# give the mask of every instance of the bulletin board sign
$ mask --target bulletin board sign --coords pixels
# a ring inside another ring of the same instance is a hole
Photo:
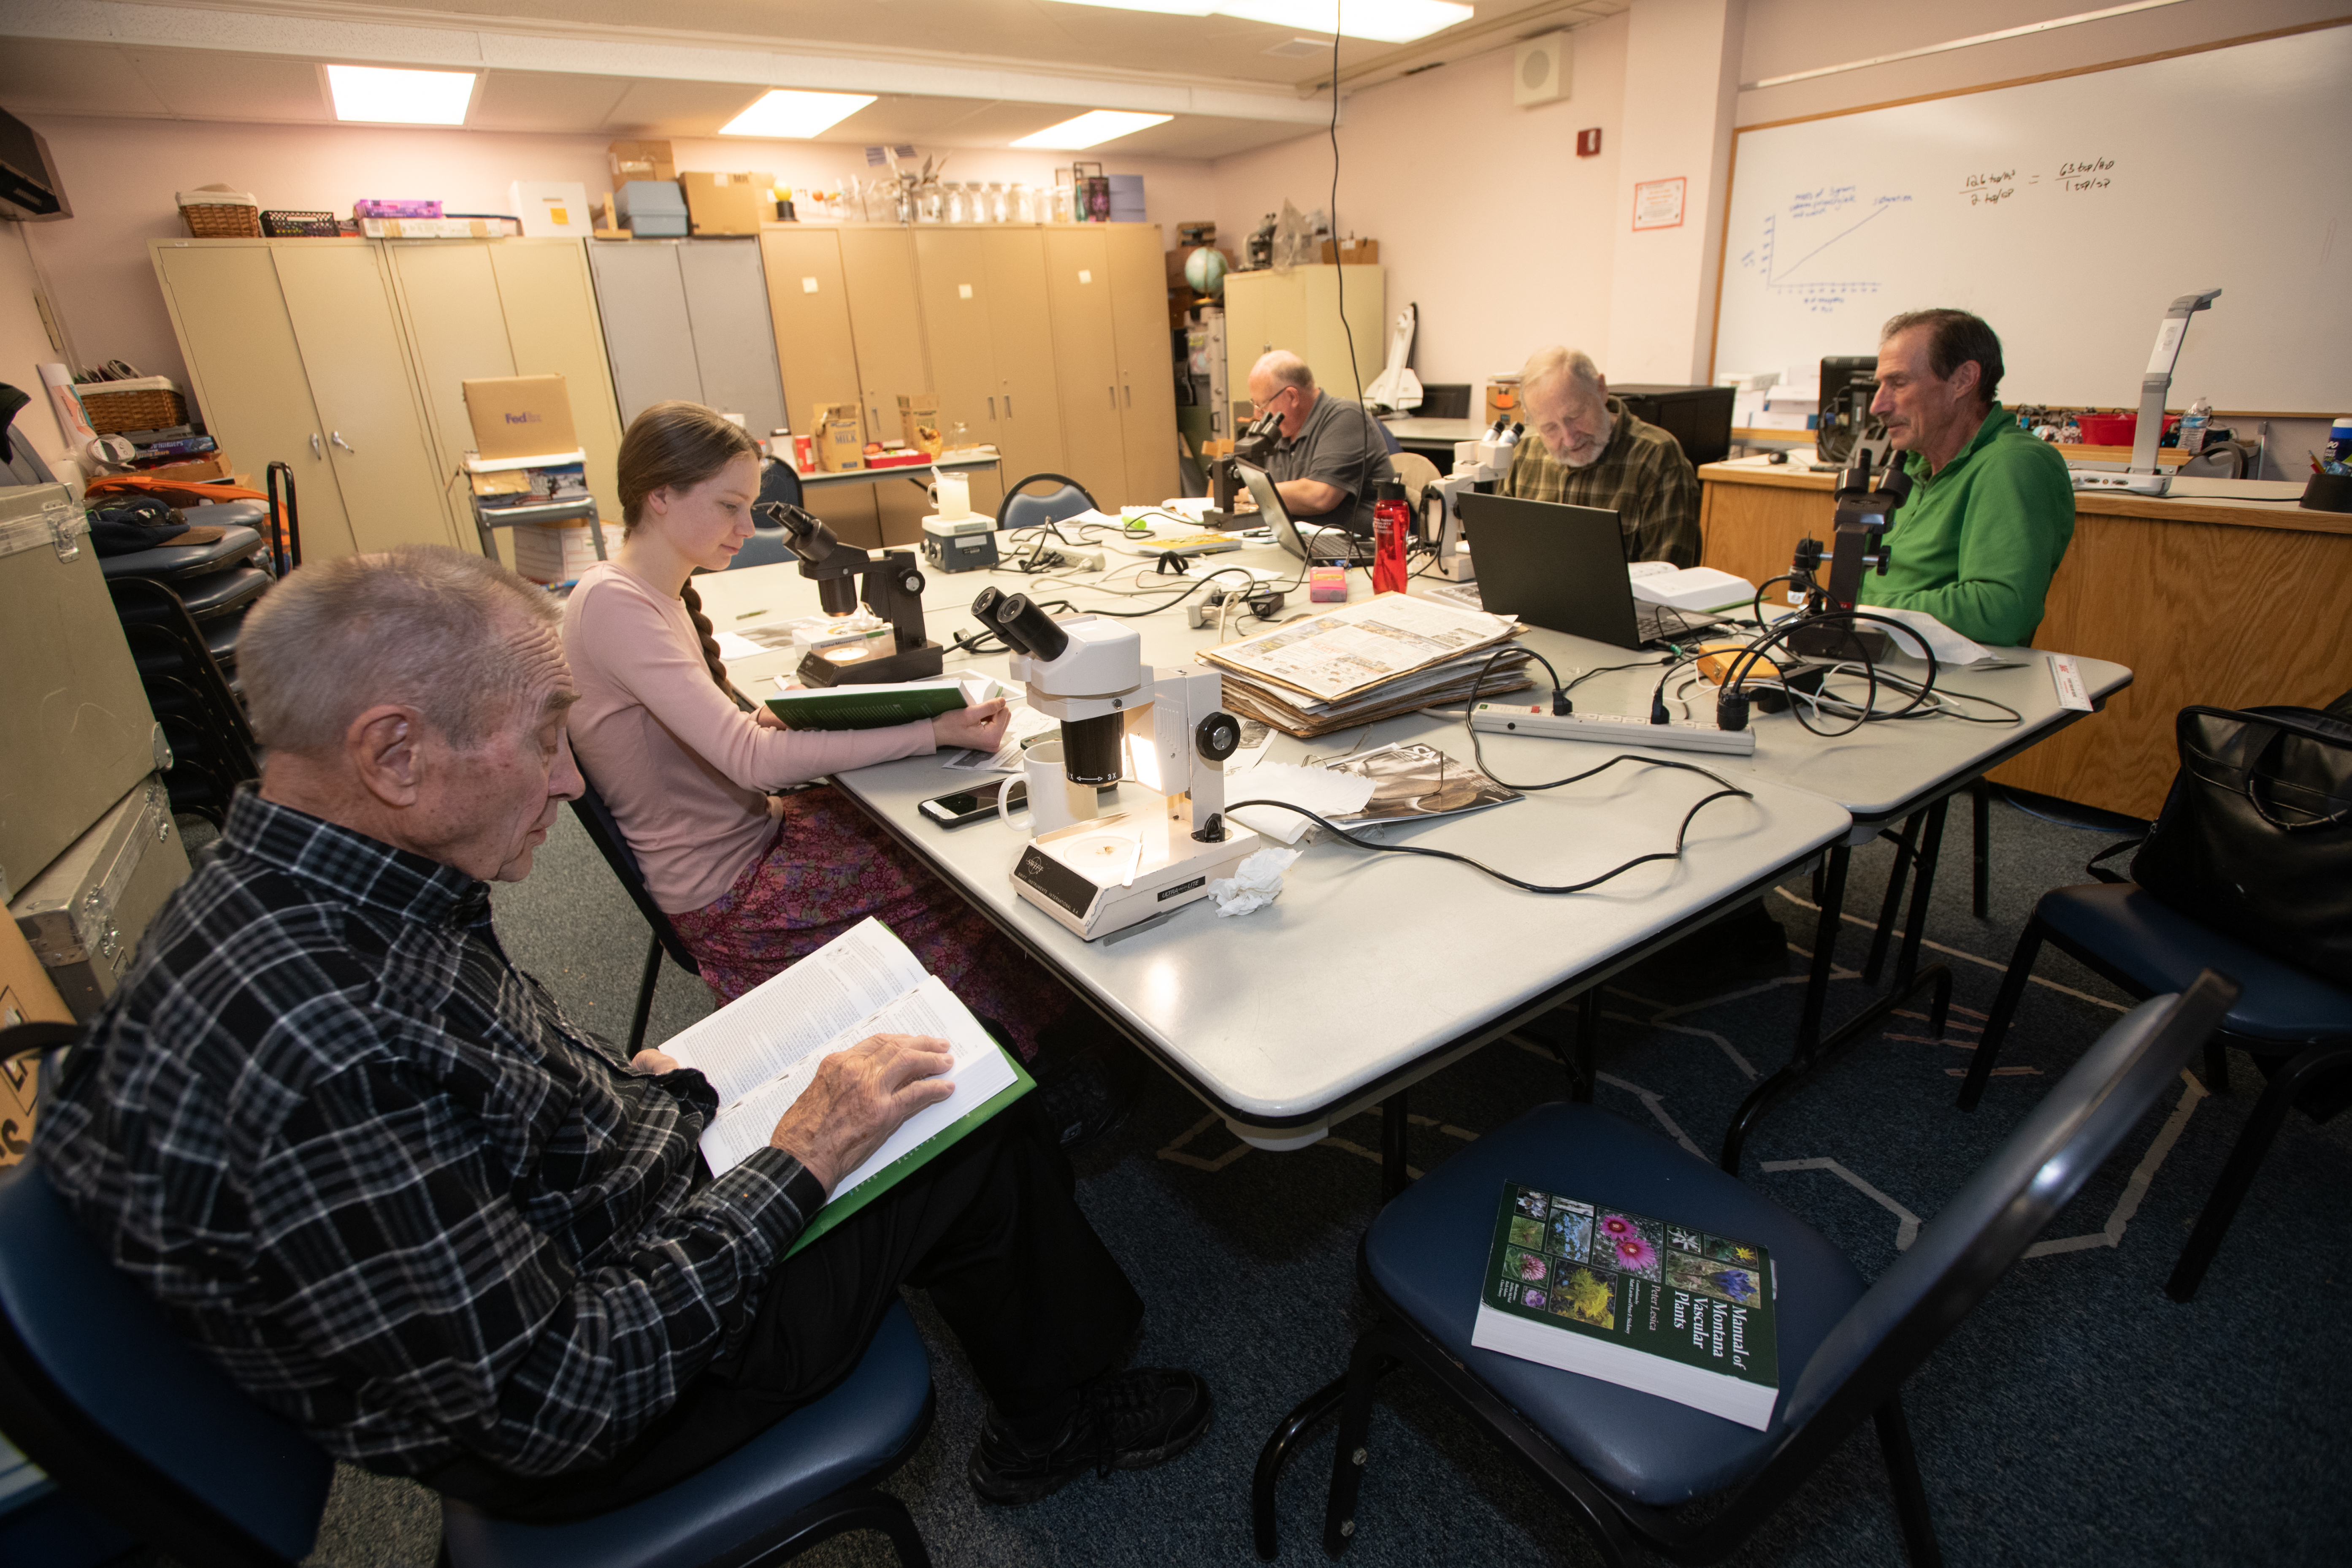
[[[1687,177],[1679,177],[1636,183],[1634,189],[1633,227],[1634,231],[1679,227],[1683,225]]]

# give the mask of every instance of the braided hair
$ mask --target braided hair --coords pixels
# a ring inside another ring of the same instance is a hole
[[[631,423],[621,444],[617,463],[617,481],[625,530],[632,531],[640,523],[645,498],[664,488],[683,491],[708,481],[742,456],[758,454],[757,445],[744,430],[707,406],[682,400],[667,400],[647,406]],[[681,588],[680,597],[697,632],[705,661],[719,687],[731,693],[714,630],[690,579]]]

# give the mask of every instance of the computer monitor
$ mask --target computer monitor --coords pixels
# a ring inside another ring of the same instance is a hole
[[[1663,428],[1675,437],[1694,467],[1724,459],[1729,453],[1736,388],[1726,386],[1701,386],[1661,384],[1611,384],[1608,393],[1620,398],[1635,416]]]

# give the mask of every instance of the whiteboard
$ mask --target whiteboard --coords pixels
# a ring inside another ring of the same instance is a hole
[[[1736,141],[1713,362],[1717,374],[1782,370],[1834,354],[1874,354],[1881,323],[1901,310],[1954,305],[1984,316],[2003,342],[2005,402],[2135,407],[2160,316],[2174,297],[2220,286],[2223,296],[2189,323],[2169,399],[2178,407],[2204,395],[2220,410],[2334,416],[2352,412],[2352,185],[2343,175],[2352,150],[2352,26],[2337,26],[2104,70],[1741,132]]]

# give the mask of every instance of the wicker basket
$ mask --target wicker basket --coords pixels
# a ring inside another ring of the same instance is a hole
[[[103,436],[129,431],[167,428],[185,423],[185,405],[179,392],[168,387],[140,387],[125,390],[108,391],[107,384],[87,384],[76,388],[93,431]]]
[[[341,232],[337,216],[331,212],[265,210],[258,214],[262,235],[271,237],[338,237]]]
[[[183,205],[180,211],[192,237],[199,238],[263,237],[260,213],[257,207],[246,205],[205,203],[201,205]]]

